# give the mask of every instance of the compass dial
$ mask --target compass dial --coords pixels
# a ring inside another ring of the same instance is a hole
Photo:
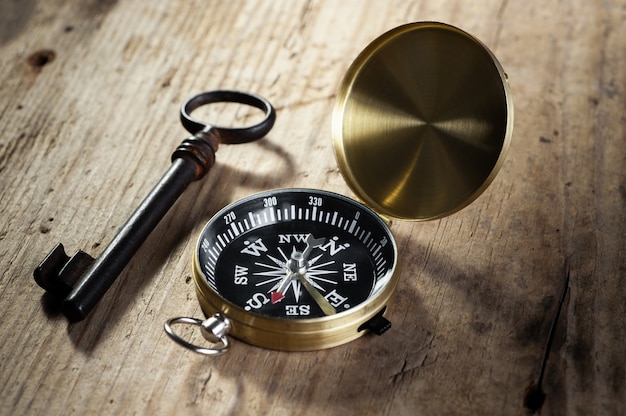
[[[362,335],[364,324],[384,310],[397,281],[396,267],[397,253],[395,242],[386,224],[373,212],[364,206],[346,197],[325,191],[305,189],[283,189],[254,195],[228,206],[213,217],[201,233],[194,259],[194,276],[201,305],[207,314],[221,312],[233,322],[232,334],[250,343],[264,347],[291,350],[319,349],[343,343]]]

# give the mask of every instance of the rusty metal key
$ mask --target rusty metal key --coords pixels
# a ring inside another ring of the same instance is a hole
[[[201,93],[187,100],[181,107],[180,118],[183,125],[192,135],[184,140],[174,151],[171,158],[172,164],[157,184],[121,228],[97,259],[82,251],[69,258],[62,244],[58,243],[34,271],[34,279],[43,288],[57,298],[62,299],[61,308],[64,315],[72,322],[84,319],[106,292],[151,232],[191,182],[203,178],[215,163],[215,154],[219,144],[240,144],[260,139],[270,131],[275,121],[275,111],[271,104],[262,97],[238,91],[219,90]],[[253,126],[241,128],[226,128],[200,122],[191,117],[191,113],[200,106],[218,102],[232,102],[256,107],[264,112],[264,119]]]

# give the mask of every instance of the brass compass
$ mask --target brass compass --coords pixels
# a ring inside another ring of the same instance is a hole
[[[217,213],[201,232],[193,259],[193,273],[199,302],[209,319],[175,318],[167,321],[164,328],[178,342],[200,353],[217,354],[229,348],[227,333],[248,343],[267,348],[294,351],[328,348],[348,342],[368,332],[383,333],[391,326],[384,315],[399,278],[397,245],[384,219],[429,220],[447,216],[468,205],[484,191],[501,167],[512,135],[513,107],[506,76],[497,60],[485,45],[464,31],[442,23],[426,22],[405,25],[387,32],[367,46],[351,65],[339,87],[332,120],[332,136],[337,162],[346,181],[363,204],[347,197],[321,190],[295,188],[268,191],[239,200]],[[175,323],[200,325],[204,336],[215,345],[208,348],[196,346],[180,338],[173,330]]]

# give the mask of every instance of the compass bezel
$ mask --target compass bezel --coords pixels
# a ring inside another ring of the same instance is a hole
[[[348,197],[324,190],[303,188],[286,188],[260,192],[234,202],[216,213],[206,224],[199,236],[194,254],[192,268],[196,291],[203,312],[209,316],[215,313],[223,313],[232,323],[230,334],[242,341],[265,348],[292,351],[302,351],[315,350],[333,347],[353,340],[365,334],[368,330],[358,330],[368,321],[385,309],[395,290],[399,276],[397,244],[388,226],[376,213],[366,206]],[[205,235],[215,221],[221,221],[226,214],[234,209],[251,201],[270,196],[290,194],[291,193],[304,193],[308,195],[337,199],[352,206],[373,220],[388,239],[393,256],[389,260],[391,264],[382,284],[369,298],[348,310],[332,315],[315,318],[290,319],[283,317],[273,317],[246,310],[225,297],[210,284],[200,264],[199,255]]]

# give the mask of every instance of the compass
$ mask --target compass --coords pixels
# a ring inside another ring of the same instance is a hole
[[[382,333],[388,325],[381,315],[396,285],[397,248],[387,225],[370,209],[344,196],[314,189],[281,189],[250,196],[223,209],[208,223],[200,235],[193,262],[193,271],[199,300],[204,311],[210,314],[221,312],[232,322],[232,335],[244,341],[267,348],[289,350],[308,350],[334,346],[358,337],[364,330],[373,328]]]
[[[455,27],[433,22],[407,24],[387,32],[369,44],[353,62],[339,88],[333,112],[333,143],[337,162],[346,182],[361,202],[324,190],[300,188],[270,190],[244,198],[218,211],[202,230],[193,257],[193,273],[198,300],[208,319],[176,318],[167,321],[164,328],[175,341],[199,353],[218,354],[229,348],[228,334],[243,341],[264,348],[292,351],[316,350],[344,344],[370,332],[381,335],[392,326],[384,316],[397,285],[399,274],[397,246],[385,218],[422,221],[441,218],[456,212],[476,199],[493,180],[504,160],[512,136],[513,108],[506,75],[494,55],[477,39]],[[199,325],[205,338],[216,345],[209,348],[197,347],[178,336],[172,327],[177,324]],[[192,119],[185,111],[183,117]]]

